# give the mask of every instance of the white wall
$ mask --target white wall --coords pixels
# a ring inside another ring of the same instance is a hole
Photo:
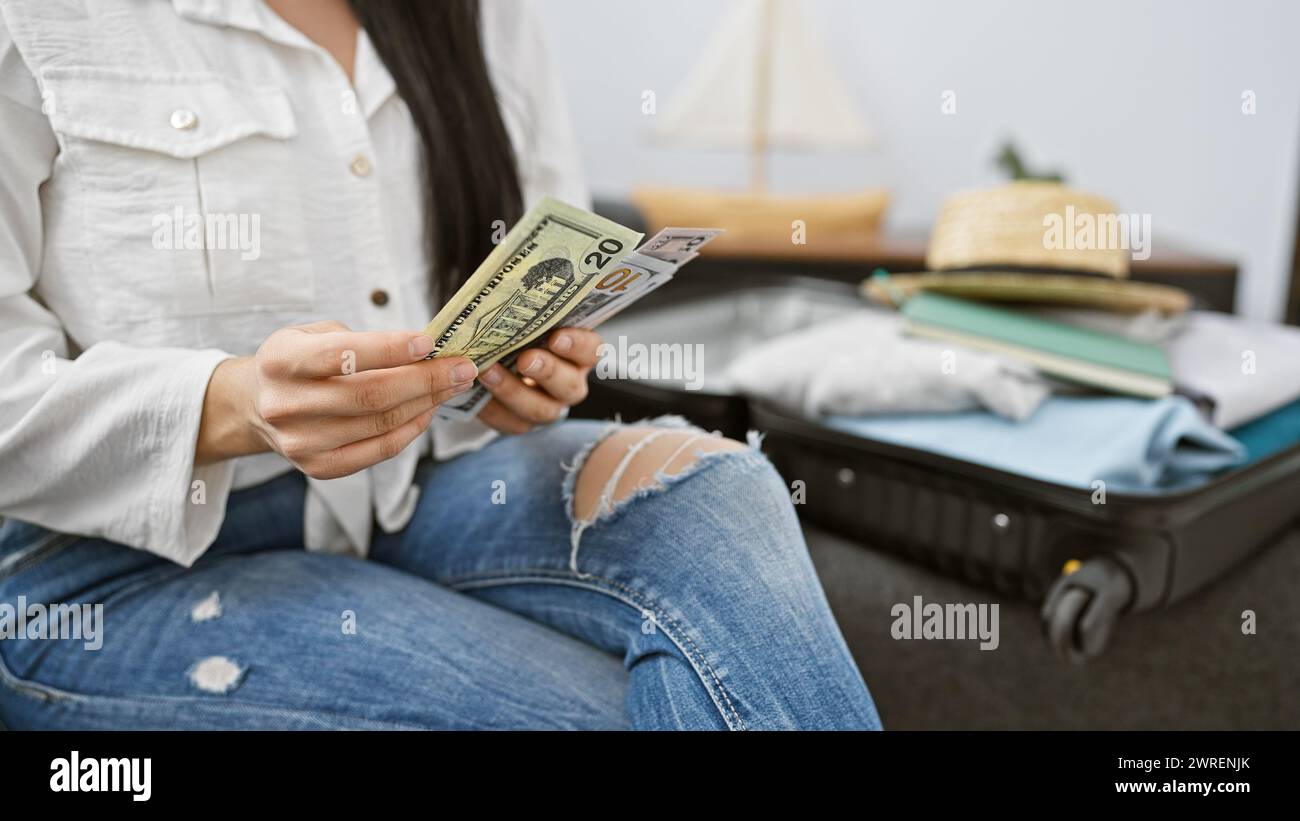
[[[1014,136],[1032,166],[1062,170],[1070,183],[1114,199],[1123,211],[1151,213],[1154,241],[1226,256],[1241,263],[1238,310],[1254,316],[1279,317],[1284,307],[1300,173],[1300,3],[1293,0],[892,0],[806,0],[807,16],[881,139],[871,155],[778,156],[773,167],[774,187],[783,190],[826,190],[887,185],[897,197],[888,221],[903,230],[930,224],[946,192],[999,181],[992,158],[1003,137]],[[567,87],[593,190],[614,195],[646,182],[741,186],[748,177],[743,156],[660,148],[648,140],[649,119],[641,113],[642,91],[655,90],[662,111],[726,7],[727,0],[541,0],[536,4]],[[1245,89],[1256,92],[1257,114],[1243,116],[1240,97]],[[956,91],[957,115],[941,114],[941,93]]]

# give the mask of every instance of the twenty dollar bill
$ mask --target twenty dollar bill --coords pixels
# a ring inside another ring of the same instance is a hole
[[[480,371],[547,332],[590,292],[603,274],[615,267],[643,235],[604,218],[548,197],[541,200],[521,218],[424,331],[435,341],[432,356],[464,356],[475,362]]]

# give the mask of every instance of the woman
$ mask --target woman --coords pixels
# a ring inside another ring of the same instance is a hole
[[[13,728],[487,728],[674,728],[877,727],[877,715],[820,591],[783,484],[758,451],[667,419],[630,426],[558,421],[582,397],[600,338],[566,329],[518,361],[522,376],[452,358],[427,361],[420,328],[490,250],[492,232],[541,194],[585,202],[563,104],[527,6],[517,3],[260,0],[146,0],[112,5],[56,0],[0,0],[0,101],[6,133],[0,148],[0,456],[0,602],[53,603],[104,621],[95,641],[25,637],[0,642],[0,721]],[[495,396],[476,421],[451,423],[432,417],[437,404],[467,389],[477,375]]]

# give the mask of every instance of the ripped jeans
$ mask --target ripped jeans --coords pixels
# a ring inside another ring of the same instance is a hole
[[[703,454],[692,466],[616,503],[603,504],[588,523],[574,520],[568,495],[580,464],[609,426],[573,421],[498,441],[475,453],[419,466],[419,508],[403,532],[378,535],[368,559],[305,552],[301,547],[305,482],[296,472],[232,494],[217,543],[189,570],[141,551],[95,539],[58,534],[12,520],[0,527],[0,604],[83,605],[82,633],[0,639],[0,723],[11,728],[493,728],[672,729],[879,728],[878,716],[820,589],[783,482],[760,453],[751,449]]]

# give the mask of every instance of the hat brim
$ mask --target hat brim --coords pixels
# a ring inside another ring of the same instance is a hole
[[[1117,279],[1093,272],[1068,272],[1002,267],[893,274],[884,279],[874,278],[865,280],[861,287],[864,296],[878,303],[895,306],[917,292],[927,291],[992,302],[1044,304],[1090,308],[1123,313],[1137,313],[1153,309],[1165,314],[1179,314],[1191,308],[1191,296],[1178,287]]]

